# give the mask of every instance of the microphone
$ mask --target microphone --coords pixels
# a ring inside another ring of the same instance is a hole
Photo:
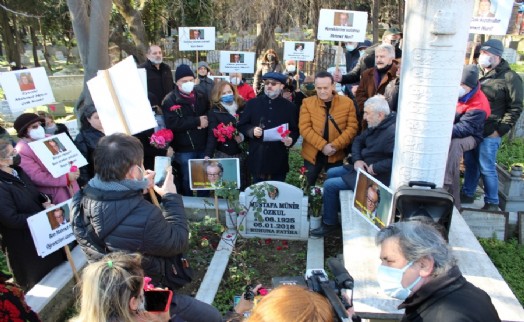
[[[341,261],[336,258],[328,258],[328,265],[330,269],[335,277],[335,281],[338,286],[342,288],[350,289],[352,290],[354,286],[354,280],[352,276],[348,272],[344,266]]]

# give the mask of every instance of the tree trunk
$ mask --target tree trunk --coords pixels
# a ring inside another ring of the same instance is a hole
[[[373,43],[377,43],[379,40],[379,16],[380,0],[373,0],[372,18],[373,38]]]
[[[32,24],[29,28],[30,28],[30,34],[32,45],[32,51],[34,59],[34,66],[36,67],[40,67],[40,65],[37,52],[38,39],[35,32],[34,27]]]
[[[109,24],[112,6],[112,2],[105,0],[91,0],[89,11],[92,16],[88,16],[88,12],[87,3],[82,0],[67,0],[74,31],[76,35],[80,54],[84,68],[84,88],[80,98],[76,106],[77,109],[84,105],[89,105],[94,104],[86,84],[88,80],[96,76],[97,71],[109,68],[110,66],[108,50],[109,28]]]
[[[4,41],[6,56],[9,63],[15,62],[16,68],[21,68],[21,59],[17,44],[16,34],[14,28],[11,27],[10,22],[9,14],[4,9],[0,9],[0,21],[2,33],[2,38]],[[4,0],[0,0],[0,4],[6,5]]]
[[[134,8],[130,0],[112,0],[119,12],[125,20],[127,24],[132,38],[135,44],[136,48],[133,54],[135,54],[138,60],[141,62],[145,61],[145,56],[147,52],[148,46],[148,41],[143,22],[141,13]],[[124,50],[129,54],[131,54],[129,51],[122,47],[119,47]]]

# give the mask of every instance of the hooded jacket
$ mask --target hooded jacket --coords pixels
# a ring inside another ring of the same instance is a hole
[[[511,70],[507,61],[501,58],[501,62],[492,70],[486,73],[481,68],[480,72],[481,76],[479,80],[481,84],[481,89],[486,96],[490,104],[491,114],[486,121],[484,128],[484,137],[491,135],[494,131],[498,132],[501,137],[511,130],[519,118],[522,111],[523,97],[523,89],[522,80],[518,74]]]
[[[73,223],[73,230],[76,238],[91,262],[98,260],[105,255],[96,245],[88,231],[88,223],[92,226],[96,234],[105,244],[107,248],[106,253],[118,251],[141,253],[144,257],[142,266],[147,276],[159,278],[164,264],[163,258],[171,257],[184,252],[188,246],[189,230],[181,196],[169,193],[163,196],[162,201],[164,211],[144,199],[141,191],[110,191],[93,188],[89,184],[75,195],[72,202]]]
[[[456,108],[456,111],[454,123],[452,131],[452,138],[463,138],[471,136],[476,140],[477,145],[482,141],[483,137],[484,124],[486,120],[491,113],[488,100],[480,89],[480,85],[477,85],[472,91],[458,101]]]

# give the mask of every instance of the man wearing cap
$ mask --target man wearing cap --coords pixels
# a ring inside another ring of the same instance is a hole
[[[209,109],[209,102],[205,94],[194,90],[195,84],[195,80],[193,72],[188,65],[183,64],[178,66],[175,72],[175,87],[165,98],[162,103],[162,109],[166,127],[174,132],[174,138],[170,145],[175,152],[174,160],[179,168],[182,182],[182,189],[178,189],[187,197],[192,195],[189,184],[189,174],[188,165],[189,159],[203,159],[207,136],[207,128],[208,124],[207,113]],[[205,196],[208,191],[198,191],[197,195],[201,196]]]
[[[482,174],[485,194],[484,198],[485,204],[482,209],[489,210],[498,210],[499,199],[498,194],[498,177],[496,169],[496,155],[501,143],[501,138],[510,131],[517,121],[522,111],[523,97],[522,81],[518,74],[511,70],[508,62],[501,57],[504,50],[502,42],[496,39],[491,39],[481,45],[479,58],[481,90],[486,96],[490,104],[491,114],[484,124],[483,141],[475,149],[464,154],[464,163],[466,167],[465,176],[461,196],[461,203],[472,203],[479,179]]]
[[[163,63],[163,57],[161,48],[157,45],[151,45],[148,50],[147,55],[147,61],[139,66],[141,68],[145,68],[147,76],[147,86],[149,94],[154,96],[160,103],[164,98],[174,87],[173,77],[171,69],[167,64]]]
[[[367,39],[363,42],[359,42],[357,43],[353,42],[349,42],[345,44],[346,54],[345,52],[346,62],[346,72],[350,72],[354,68],[358,62],[361,56],[365,55],[365,50],[373,44]]]
[[[460,177],[459,164],[464,152],[474,149],[483,140],[483,135],[484,123],[491,113],[488,100],[481,90],[478,78],[479,73],[477,65],[466,65],[463,70],[462,79],[459,88],[459,94],[449,151],[444,181],[444,186],[454,197],[456,207],[460,209],[461,205],[460,200]]]
[[[196,84],[195,89],[200,91],[204,93],[207,97],[207,100],[209,100],[211,96],[211,94],[214,84],[213,80],[208,77],[208,75],[211,70],[209,66],[206,61],[202,61],[198,63],[197,75],[197,79],[195,83]]]
[[[363,72],[367,69],[375,66],[375,49],[381,44],[376,44],[366,49],[364,55],[360,59],[356,65],[350,72],[343,76],[340,71],[336,71],[333,76],[334,76],[335,81],[340,83],[344,85],[345,84],[358,83]],[[402,33],[399,28],[394,27],[385,31],[382,37],[382,44],[387,44],[392,45],[395,49],[395,58],[402,58],[402,51],[400,47],[400,41],[402,38]]]
[[[264,83],[264,94],[249,101],[240,117],[238,128],[249,140],[249,147],[248,168],[253,177],[255,183],[266,180],[285,181],[286,175],[289,170],[288,157],[289,153],[288,149],[295,143],[299,136],[298,125],[298,114],[297,109],[293,103],[283,98],[281,94],[287,79],[281,72],[269,72],[262,76]],[[289,132],[285,131],[286,125]]]
[[[325,168],[326,170],[337,166],[341,166],[343,160],[346,155],[345,150],[356,135],[358,126],[353,102],[348,98],[342,95],[338,95],[335,90],[335,84],[332,75],[328,72],[323,71],[316,74],[315,79],[316,96],[310,97],[303,100],[300,110],[299,125],[300,133],[303,137],[302,150],[301,154],[304,159],[304,165],[307,170],[306,176],[307,181],[310,186],[314,185],[320,172]]]

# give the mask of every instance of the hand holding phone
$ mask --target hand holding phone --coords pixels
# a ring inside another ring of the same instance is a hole
[[[157,289],[153,289],[144,292],[145,302],[145,310],[148,312],[168,312],[171,302],[173,294],[174,293],[170,290]]]

